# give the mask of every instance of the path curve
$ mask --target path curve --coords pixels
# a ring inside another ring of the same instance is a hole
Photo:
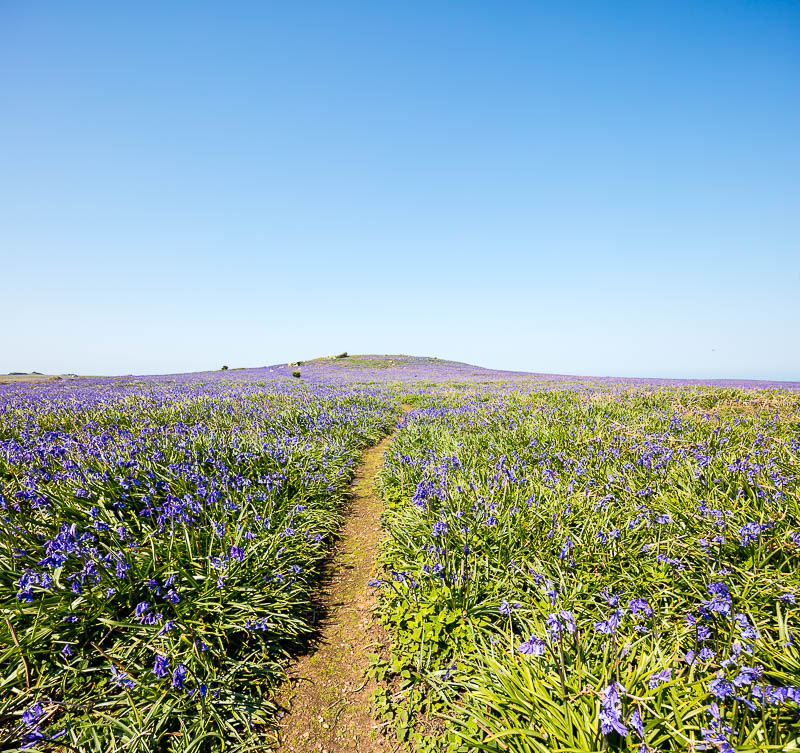
[[[382,464],[382,456],[392,438],[392,433],[366,451],[356,471],[340,537],[328,562],[319,593],[319,601],[323,614],[319,624],[319,640],[310,652],[297,659],[288,672],[288,681],[276,699],[286,713],[279,724],[277,753],[388,753],[397,748],[380,734],[380,726],[371,713],[370,697],[377,684],[364,680],[370,653],[379,653],[386,644],[386,635],[375,614],[376,601],[373,589],[367,585],[377,570],[377,555],[382,507],[375,485],[375,477]]]

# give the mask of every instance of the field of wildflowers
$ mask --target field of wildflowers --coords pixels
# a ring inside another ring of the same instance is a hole
[[[388,680],[376,697],[377,711],[420,751],[790,750],[800,745],[800,657],[797,620],[800,586],[800,385],[700,385],[652,380],[584,379],[497,371],[404,356],[373,356],[201,374],[70,381],[0,387],[0,749],[131,751],[265,750],[275,718],[274,691],[284,677],[285,658],[308,641],[318,568],[340,523],[342,503],[361,451],[392,430],[405,402],[415,407],[401,422],[379,477],[385,504],[382,576],[373,581],[392,646],[388,661],[375,660],[374,675]]]
[[[341,504],[361,450],[384,435],[396,422],[396,404],[387,395],[367,390],[184,378],[175,380],[100,380],[4,389],[0,396],[0,609],[0,748],[97,751],[197,751],[261,749],[274,711],[270,693],[282,677],[282,658],[310,632],[310,596],[317,568],[339,523]]]
[[[420,408],[406,417],[382,469],[387,539],[382,554],[386,572],[374,585],[380,589],[384,621],[392,637],[392,658],[380,672],[394,682],[378,700],[380,710],[422,749],[507,751],[696,750],[745,751],[790,750],[800,746],[800,656],[797,601],[800,596],[800,401],[796,392],[694,388],[604,389],[487,392],[417,400]],[[408,720],[409,711],[423,712],[433,732],[426,741]]]

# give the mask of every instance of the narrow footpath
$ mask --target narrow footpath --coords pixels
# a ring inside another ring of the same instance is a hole
[[[375,682],[364,680],[370,653],[378,653],[386,643],[385,632],[377,621],[375,596],[368,584],[377,571],[377,554],[382,506],[375,487],[375,478],[392,435],[388,435],[379,444],[367,450],[355,474],[350,501],[338,541],[329,560],[318,598],[320,610],[318,641],[307,654],[301,656],[289,670],[289,680],[276,700],[286,712],[279,726],[278,753],[391,753],[397,748],[380,734],[380,724],[372,717],[370,696],[375,687]]]

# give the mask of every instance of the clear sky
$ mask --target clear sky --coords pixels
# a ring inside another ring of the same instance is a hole
[[[269,364],[343,351],[431,355],[501,368],[596,375],[766,378],[800,380],[800,2],[300,2],[192,2],[3,2],[0,16],[0,372],[159,373]]]

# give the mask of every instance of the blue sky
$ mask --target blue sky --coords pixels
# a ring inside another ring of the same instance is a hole
[[[432,355],[501,368],[598,375],[800,379],[800,4],[785,2],[634,3],[338,2],[322,3],[4,3],[0,8],[0,255],[2,273],[0,372],[159,373],[269,364],[347,350]]]

